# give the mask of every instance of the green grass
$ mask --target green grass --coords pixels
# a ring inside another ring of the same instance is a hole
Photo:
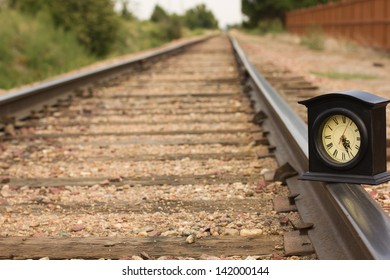
[[[357,79],[362,79],[366,80],[373,79],[377,79],[378,77],[379,76],[373,75],[362,73],[353,73],[333,72],[322,72],[312,71],[311,73],[317,76],[324,77],[332,79],[342,79],[346,80]]]
[[[320,27],[315,26],[311,26],[306,30],[306,34],[300,39],[300,44],[312,50],[319,51],[321,51],[325,49],[325,40],[326,38],[324,33]]]
[[[253,35],[277,34],[287,31],[285,30],[281,21],[277,19],[273,19],[275,20],[266,20],[260,21],[256,27],[254,28],[243,28],[242,31],[248,34]]]
[[[5,8],[0,10],[0,89],[10,89],[34,82],[41,81],[62,73],[96,62],[98,58],[90,54],[78,41],[75,35],[54,27],[48,15],[43,12],[34,17],[9,9]],[[121,20],[118,32],[120,37],[113,43],[110,53],[104,58],[109,58],[159,46],[167,42],[169,38],[164,37],[165,31],[163,26],[149,21],[131,21]],[[183,35],[188,36],[202,33],[201,30],[190,31],[183,28]]]
[[[1,24],[0,33],[0,88],[4,89],[8,89],[36,81],[92,63],[96,59],[89,55],[78,43],[75,37],[71,34],[55,28],[50,24],[48,19],[44,15],[40,15],[38,19],[23,16],[15,11],[5,9],[0,11],[0,20]]]
[[[112,57],[131,53],[160,46],[166,43],[171,40],[166,36],[165,27],[160,24],[149,21],[122,21],[118,32],[119,34],[119,39],[115,42],[109,55],[109,57]],[[188,37],[205,34],[206,30],[204,29],[200,29],[190,30],[184,27],[182,27],[181,33],[183,37]]]

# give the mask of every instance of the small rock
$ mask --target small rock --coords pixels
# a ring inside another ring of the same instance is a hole
[[[36,227],[40,226],[40,223],[38,222],[31,222],[29,226],[32,227]]]
[[[132,255],[131,260],[142,260],[144,259],[139,256],[133,256]]]
[[[250,191],[249,191],[245,193],[245,196],[248,197],[253,197],[254,196],[254,192]]]
[[[186,242],[189,244],[191,244],[195,242],[195,237],[193,235],[189,235],[186,239]]]
[[[0,198],[0,205],[3,204],[8,204],[8,201],[6,199]]]
[[[212,221],[216,218],[215,217],[214,215],[210,215],[206,218],[210,221]]]
[[[178,259],[173,256],[162,256],[157,259],[158,260],[176,260]]]
[[[264,175],[265,173],[270,172],[270,170],[266,168],[265,168],[260,171],[260,175]]]
[[[282,258],[279,254],[275,253],[273,253],[271,259],[274,260],[282,260]]]
[[[121,223],[117,223],[112,227],[118,230],[120,230],[122,228],[122,224]]]
[[[154,227],[152,226],[147,226],[143,228],[139,231],[141,231],[150,232],[154,230]]]
[[[224,235],[233,236],[239,236],[240,234],[239,230],[231,228],[226,228],[224,229],[222,234]]]
[[[375,199],[378,195],[378,194],[377,190],[371,190],[373,191],[368,191],[371,197]]]
[[[213,256],[202,254],[200,257],[201,260],[220,260],[220,258],[216,256]]]
[[[284,246],[282,245],[276,245],[275,248],[277,250],[283,250],[284,248]]]
[[[160,231],[152,230],[154,231],[148,232],[148,236],[151,237],[156,237],[161,235],[161,232]]]
[[[166,236],[164,237],[169,236],[176,236],[177,234],[178,233],[174,230],[169,230],[171,231],[166,231],[161,233],[161,236]]]
[[[247,237],[257,237],[262,236],[263,230],[259,229],[242,229],[240,232],[240,236]]]
[[[186,228],[188,229],[183,229],[181,233],[181,235],[186,236],[188,236],[192,234],[193,232],[193,230]]]
[[[0,162],[0,168],[3,169],[9,169],[10,168],[10,164],[9,164],[5,162]]]
[[[274,179],[275,171],[270,171],[266,172],[263,176],[265,181],[273,181]]]
[[[210,236],[210,233],[208,232],[197,232],[195,237],[198,239]]]
[[[213,226],[210,230],[210,232],[212,235],[217,234],[219,235],[221,232],[221,228],[218,226],[214,227]]]
[[[140,231],[140,233],[139,231],[137,235],[143,237],[147,237],[148,235],[149,234],[145,231]]]
[[[143,252],[140,253],[141,258],[144,260],[151,260],[152,259],[147,253],[143,251]]]
[[[246,256],[248,257],[244,259],[246,260],[257,260],[261,259],[261,256]]]
[[[109,241],[105,243],[104,246],[105,247],[113,247],[118,244],[118,243],[111,241]]]
[[[15,137],[16,135],[15,129],[13,125],[12,124],[8,124],[4,129],[5,133],[10,136]]]
[[[47,207],[49,210],[54,211],[57,207],[58,206],[60,205],[48,204]]]
[[[49,190],[50,193],[54,194],[58,194],[65,189],[62,187],[50,187]]]
[[[121,182],[123,179],[120,177],[115,177],[113,178],[109,178],[108,181],[111,182]]]
[[[72,232],[77,232],[81,231],[85,229],[85,226],[82,224],[76,224],[72,226],[71,229]]]
[[[101,182],[100,185],[105,186],[106,186],[110,185],[110,181],[109,180],[105,180]]]
[[[11,192],[10,191],[9,185],[4,185],[0,192],[0,194],[4,197],[8,197],[12,196]]]

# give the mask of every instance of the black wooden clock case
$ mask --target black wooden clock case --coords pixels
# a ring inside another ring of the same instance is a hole
[[[390,174],[387,170],[386,143],[386,106],[390,100],[366,92],[354,90],[327,94],[298,102],[308,107],[309,170],[300,177],[300,179],[330,182],[352,183],[376,185],[390,180]],[[360,131],[361,137],[361,144],[359,152],[354,159],[346,163],[335,163],[328,159],[321,150],[319,138],[321,126],[326,118],[335,114],[340,114],[345,115],[356,123]]]

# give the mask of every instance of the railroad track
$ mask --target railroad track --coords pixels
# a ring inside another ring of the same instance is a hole
[[[256,186],[262,179],[260,172],[264,166],[276,168],[276,164],[265,146],[252,144],[266,142],[265,138],[255,139],[261,128],[251,122],[253,111],[246,96],[242,93],[239,75],[230,44],[226,38],[216,38],[192,47],[181,54],[164,59],[150,66],[141,65],[144,71],[133,70],[127,75],[123,74],[101,86],[83,85],[72,99],[65,98],[59,103],[12,125],[5,124],[3,148],[5,175],[2,191],[3,200],[1,207],[4,214],[2,230],[1,258],[36,258],[47,257],[51,259],[84,258],[206,258],[219,257],[231,258],[255,256],[271,259],[274,254],[282,256],[282,236],[278,234],[289,228],[272,215],[272,202],[259,196],[272,196],[277,192],[286,192],[285,188],[276,184],[268,186],[267,193]]]
[[[320,259],[389,259],[390,249],[387,245],[390,235],[389,216],[367,193],[362,186],[351,184],[332,184],[311,182],[308,186],[302,182],[298,182],[296,176],[292,176],[287,181],[295,202],[304,221],[309,221],[309,223],[304,223],[302,231],[307,232],[312,242]],[[281,151],[277,153],[279,164],[286,163],[286,172],[301,174],[307,168],[307,138],[308,132],[303,120],[307,118],[298,108],[290,109],[296,105],[296,101],[318,95],[315,91],[317,88],[298,76],[292,76],[282,70],[271,70],[272,85],[249,63],[240,47],[235,43],[242,61],[251,77],[248,82],[249,89],[252,93],[252,99],[257,100],[259,110],[263,109],[272,118],[269,118],[270,127],[279,128],[273,131],[272,141]],[[283,97],[276,93],[273,87],[282,88]],[[264,70],[264,66],[258,68]],[[277,133],[282,129],[283,133]],[[310,221],[316,221],[313,225]]]
[[[331,194],[343,190],[345,198],[352,192],[367,202],[369,213],[366,217],[373,226],[379,225],[376,215],[381,214],[356,186],[339,186],[297,181],[295,174],[305,168],[304,125],[291,127],[296,132],[286,132],[271,109],[261,99],[259,91],[272,91],[248,62],[237,43],[222,36],[169,49],[167,54],[162,51],[110,67],[77,75],[74,79],[67,79],[12,94],[10,98],[0,100],[3,122],[1,195],[0,200],[1,218],[0,259],[39,258],[62,259],[78,258],[142,259],[259,259],[302,258],[385,258],[389,256],[383,245],[388,237],[388,220],[371,232],[383,234],[384,238],[377,242],[369,238],[354,220],[347,218],[348,210]],[[324,207],[329,201],[339,206]],[[382,246],[382,252],[376,251],[376,246]],[[234,52],[240,61],[237,67]],[[42,110],[42,101],[48,102]],[[300,215],[293,211],[298,207]],[[341,225],[336,219],[344,220]]]

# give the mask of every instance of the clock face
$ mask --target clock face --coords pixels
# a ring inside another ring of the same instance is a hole
[[[361,148],[361,132],[357,124],[348,116],[341,114],[333,114],[324,120],[320,130],[319,141],[320,148],[322,152],[332,163],[339,164],[347,164],[357,156]]]

